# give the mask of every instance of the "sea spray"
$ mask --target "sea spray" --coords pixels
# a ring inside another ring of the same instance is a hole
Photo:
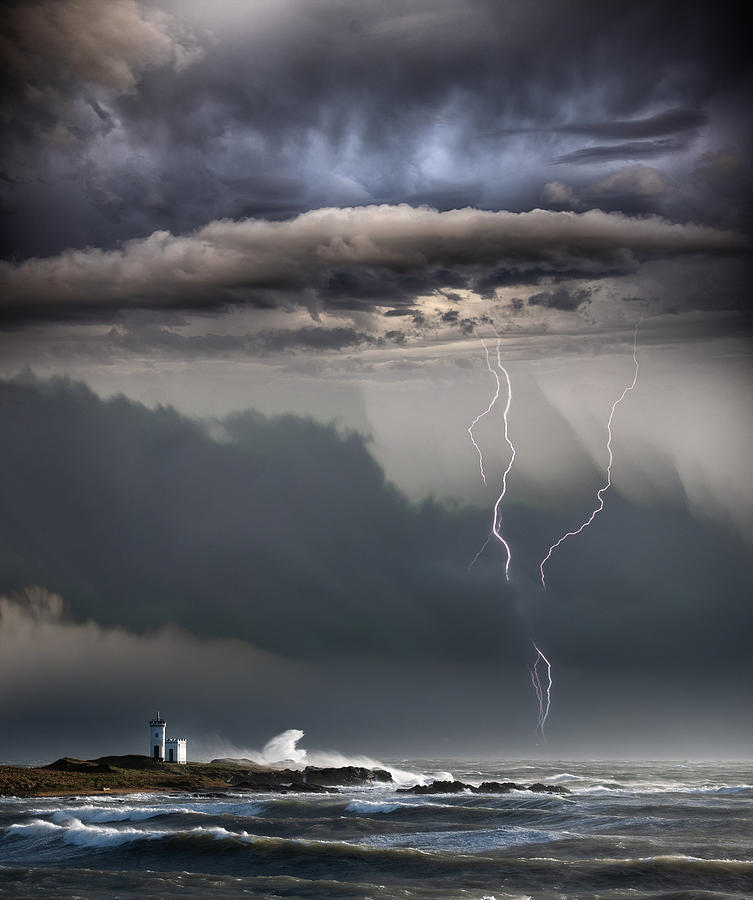
[[[452,774],[448,772],[429,774],[397,767],[365,755],[347,755],[335,750],[311,750],[298,746],[305,734],[301,729],[290,728],[274,736],[265,743],[261,750],[239,746],[217,738],[209,742],[197,742],[201,760],[208,761],[215,759],[231,759],[248,764],[301,770],[308,766],[335,768],[350,766],[389,770],[396,785],[401,786],[428,782],[439,779],[452,780]]]

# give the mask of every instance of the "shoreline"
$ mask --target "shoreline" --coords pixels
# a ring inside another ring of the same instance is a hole
[[[190,789],[186,788],[181,791],[171,788],[159,787],[141,789],[125,788],[106,788],[69,792],[47,791],[24,793],[0,793],[0,800],[16,798],[20,799],[39,798],[68,798],[73,799],[88,796],[117,796],[134,795],[148,793],[160,794],[169,793],[191,793]]]
[[[466,792],[480,794],[503,794],[519,791],[552,794],[569,794],[569,790],[563,786],[542,783],[524,784],[513,781],[485,781],[477,785],[457,780],[437,780],[399,787],[388,770],[349,765],[334,767],[307,766],[301,769],[277,768],[256,765],[247,760],[218,759],[208,763],[190,763],[182,764],[157,762],[145,756],[130,755],[86,760],[64,757],[46,766],[29,768],[0,766],[0,797],[46,797],[113,796],[144,793],[189,793],[195,796],[223,796],[231,793],[320,794],[340,794],[342,789],[384,787],[392,789],[395,794],[456,794]]]
[[[247,760],[218,759],[208,763],[189,762],[184,764],[157,762],[146,756],[130,755],[103,757],[89,761],[64,757],[49,765],[32,767],[0,766],[0,797],[66,797],[83,795],[100,796],[145,793],[170,793],[225,794],[230,792],[319,793],[337,793],[337,786],[364,786],[376,784],[393,784],[391,774],[385,770],[350,766],[332,768],[308,766],[300,770],[256,765]]]
[[[14,766],[0,766],[0,797],[61,797],[83,795],[101,796],[144,793],[215,791],[227,789],[232,779],[240,773],[238,767],[223,763],[216,764],[194,763],[183,764],[155,763],[147,757],[128,756],[124,757],[105,757],[94,760],[63,758],[45,766],[26,767]]]

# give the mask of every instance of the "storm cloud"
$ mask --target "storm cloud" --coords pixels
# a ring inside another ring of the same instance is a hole
[[[600,145],[574,150],[555,159],[556,163],[568,163],[581,164],[597,162],[662,156],[684,148],[684,143],[680,141],[666,138],[649,141],[635,141],[613,145]]]
[[[571,291],[562,285],[554,291],[539,292],[531,295],[528,300],[529,305],[548,307],[561,310],[570,311],[574,310],[584,303],[588,302],[589,297],[589,293],[583,289]]]
[[[444,212],[404,205],[315,210],[283,223],[258,220],[213,222],[193,234],[178,236],[159,231],[142,240],[129,241],[120,250],[69,250],[54,258],[29,260],[18,264],[0,263],[0,278],[5,308],[16,314],[23,307],[57,309],[107,306],[209,306],[224,302],[274,303],[276,290],[288,301],[294,297],[304,304],[318,284],[330,284],[334,272],[364,269],[402,273],[417,273],[500,265],[536,266],[554,273],[575,267],[599,272],[619,266],[633,267],[639,259],[696,254],[726,255],[744,252],[748,244],[741,235],[692,224],[677,225],[655,217],[636,219],[594,210],[580,214],[537,209],[526,213],[492,212],[468,209]],[[337,305],[348,309],[347,292]],[[378,302],[389,306],[389,298],[378,296]],[[324,291],[316,294],[325,303]]]
[[[50,0],[11,6],[5,16],[6,104],[14,124],[5,134],[6,254],[21,258],[89,245],[105,247],[156,231],[189,232],[219,218],[285,218],[316,207],[408,202],[446,209],[464,205],[521,211],[536,205],[553,160],[561,160],[557,180],[567,181],[567,171],[664,154],[666,165],[688,169],[684,155],[747,146],[746,126],[726,113],[750,84],[750,53],[733,17],[709,5],[599,3],[590,1],[528,3],[475,1],[471,12],[452,0],[380,6],[364,2],[310,4],[296,0],[274,3],[137,3],[133,0]],[[705,221],[711,189],[681,200],[679,221]]]
[[[430,502],[411,504],[388,482],[360,437],[292,416],[270,419],[251,413],[233,416],[208,428],[167,408],[151,411],[122,397],[103,402],[83,386],[59,381],[46,383],[7,382],[2,384],[3,492],[7,501],[2,533],[4,591],[36,582],[64,595],[74,617],[139,630],[176,624],[198,633],[247,639],[263,650],[297,658],[314,658],[326,654],[464,658],[472,646],[474,655],[495,658],[500,647],[516,641],[514,591],[499,582],[493,560],[469,577],[467,557],[486,529],[486,514]],[[687,591],[700,602],[706,577],[714,577],[699,562],[711,551],[726,559],[730,591],[716,595],[735,605],[733,585],[742,591],[747,568],[720,539],[676,507],[671,478],[666,484],[666,512],[654,512],[674,523],[665,536],[667,558],[675,557],[685,542]],[[604,566],[621,562],[598,549],[622,544],[618,536],[629,521],[633,554],[640,545],[640,511],[618,500],[592,539],[570,550],[575,560],[596,551],[587,568],[598,582]],[[509,509],[510,530],[521,534],[519,553],[534,559],[554,524],[522,506]],[[633,567],[610,603],[636,617],[635,652],[643,645],[634,592],[652,580],[645,568],[662,562],[648,544],[643,566]],[[577,586],[584,578],[581,564],[556,573],[573,585],[557,603],[578,607]],[[653,615],[673,615],[665,605]]]
[[[2,55],[7,74],[41,90],[47,85],[57,86],[61,81],[97,84],[124,93],[132,91],[141,73],[152,66],[170,65],[177,73],[201,56],[197,47],[191,46],[175,18],[165,11],[140,5],[132,0],[76,0],[70,3],[59,0],[44,0],[38,3],[19,5],[9,4],[3,22]]]
[[[708,121],[708,116],[699,110],[685,109],[670,109],[649,117],[641,119],[605,122],[575,123],[561,127],[562,131],[585,135],[598,139],[649,139],[671,134],[683,133],[696,130]]]
[[[300,350],[317,351],[339,350],[378,343],[383,339],[355,329],[342,327],[305,326],[300,328],[274,329],[264,329],[255,333],[207,334],[187,336],[174,329],[143,324],[113,328],[100,344],[110,351],[130,353],[159,352],[166,355],[175,354],[180,357],[201,356],[263,355],[269,353]]]
[[[382,707],[381,692],[407,676],[415,683],[404,702],[428,704],[415,716],[432,730],[442,728],[427,679],[442,693],[453,678],[480,694],[460,716],[480,722],[502,670],[514,679],[527,657],[526,621],[539,620],[562,671],[574,667],[615,681],[624,696],[636,665],[654,678],[692,677],[700,657],[714,671],[745,670],[745,637],[751,625],[749,606],[737,601],[752,588],[745,547],[724,529],[693,519],[672,484],[671,468],[657,460],[665,489],[649,510],[614,494],[597,530],[550,565],[555,594],[543,599],[525,576],[505,585],[493,554],[469,574],[468,559],[481,543],[488,524],[485,511],[409,501],[387,482],[361,439],[297,417],[269,419],[250,413],[209,425],[185,419],[167,407],[152,411],[119,397],[104,403],[81,385],[58,383],[3,383],[0,406],[2,487],[6,510],[0,530],[1,590],[16,597],[0,602],[0,639],[9,645],[2,664],[20,678],[27,652],[48,661],[59,685],[57,705],[93,672],[120,697],[123,671],[135,699],[148,696],[147,660],[159,658],[164,666],[202,662],[195,695],[200,712],[240,678],[254,682],[254,671],[270,688],[244,695],[270,732],[291,725],[282,719],[320,706],[320,692],[333,690],[348,706],[356,700],[345,684],[360,692],[360,702]],[[572,517],[573,510],[544,515],[518,503],[507,508],[507,528],[514,535],[518,570],[532,572],[548,537]],[[47,670],[37,664],[16,702],[26,704]],[[513,716],[523,715],[528,696],[512,694]],[[28,584],[41,584],[65,600],[52,600],[46,591],[22,592]],[[333,734],[349,734],[349,728],[324,717]],[[408,715],[408,709],[393,697],[390,715]],[[197,717],[176,694],[174,700],[193,722]],[[643,527],[648,518],[663,523],[658,532]],[[229,723],[230,704],[217,719]]]

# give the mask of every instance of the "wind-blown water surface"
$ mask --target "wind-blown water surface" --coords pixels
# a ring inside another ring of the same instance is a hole
[[[63,798],[3,798],[0,802],[0,891],[11,896],[55,897],[74,895],[105,897],[184,896],[444,898],[530,898],[596,897],[614,900],[645,898],[745,898],[753,895],[753,771],[747,763],[551,762],[520,761],[501,763],[422,760],[395,762],[399,768],[420,771],[424,781],[449,769],[457,779],[476,784],[486,780],[542,781],[570,788],[568,796],[517,791],[509,794],[409,795],[385,787],[345,790],[339,795],[230,794],[224,797],[151,794]]]

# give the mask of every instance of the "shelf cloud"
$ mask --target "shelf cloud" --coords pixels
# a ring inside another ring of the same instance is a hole
[[[638,218],[596,210],[580,213],[537,209],[521,213],[484,211],[470,208],[443,212],[404,204],[314,210],[281,223],[264,220],[214,221],[187,236],[158,231],[113,250],[93,248],[66,251],[53,257],[0,264],[0,280],[6,311],[42,308],[55,312],[68,307],[83,309],[148,306],[165,307],[208,307],[231,301],[263,306],[305,300],[313,292],[326,306],[327,290],[339,273],[363,270],[415,276],[415,292],[462,283],[466,274],[494,266],[534,267],[555,273],[575,268],[596,273],[619,266],[633,268],[646,259],[703,254],[720,256],[743,253],[747,245],[742,235],[695,224],[675,224],[654,216]],[[375,298],[380,305],[392,305],[387,297]],[[349,304],[341,298],[339,308]]]

